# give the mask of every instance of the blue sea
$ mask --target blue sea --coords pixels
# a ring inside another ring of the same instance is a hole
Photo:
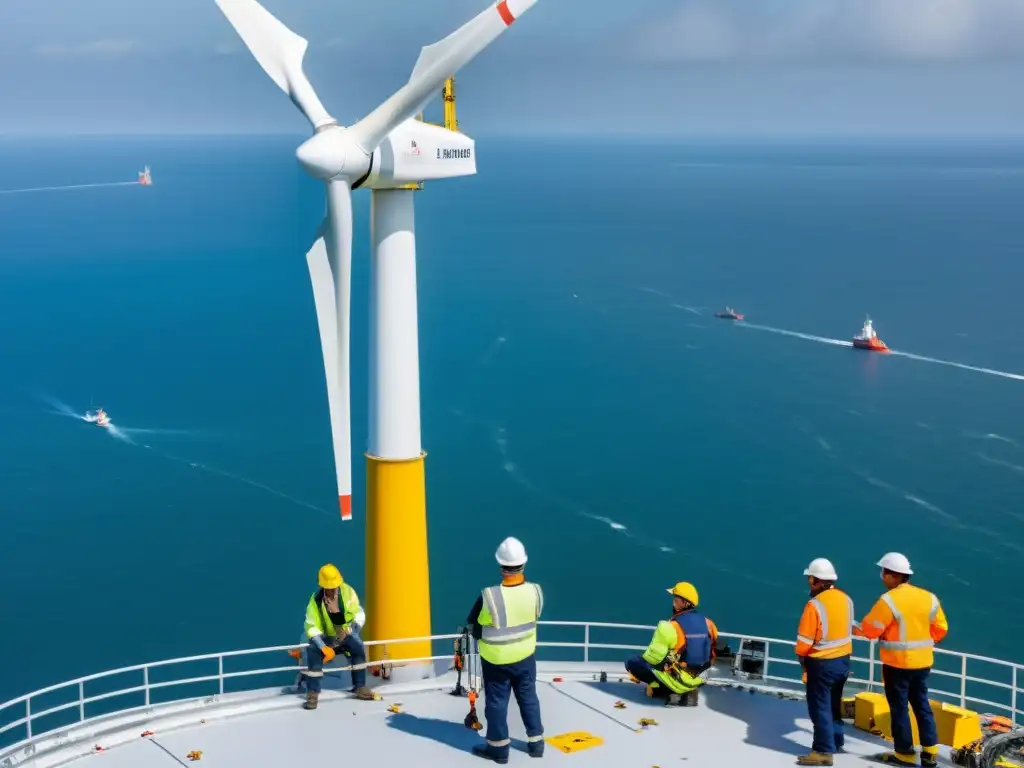
[[[478,590],[496,578],[493,552],[502,537],[515,534],[528,546],[530,577],[545,585],[547,618],[652,623],[667,613],[665,587],[685,578],[699,587],[704,610],[725,630],[791,637],[807,593],[802,570],[813,557],[830,557],[862,615],[882,590],[875,561],[890,549],[910,556],[918,583],[940,594],[952,625],[946,646],[1019,660],[1024,598],[1017,588],[1024,547],[1024,381],[990,372],[1024,373],[1024,305],[1020,301],[1024,144],[983,140],[527,140],[481,139],[478,177],[428,184],[417,198],[423,433],[427,459],[433,631],[452,631],[464,618]],[[363,470],[356,464],[355,521],[338,519],[324,377],[305,256],[323,212],[322,190],[293,159],[301,136],[8,139],[0,143],[0,190],[132,180],[149,163],[155,184],[0,195],[0,660],[0,701],[70,677],[161,658],[295,641],[319,565],[331,560],[360,591],[364,580]],[[356,457],[365,445],[369,192],[357,192],[353,311],[353,398]],[[867,313],[891,348],[934,360],[874,355],[830,343],[856,334]],[[105,407],[131,443],[64,414]],[[747,315],[745,325],[713,318],[726,303]]]

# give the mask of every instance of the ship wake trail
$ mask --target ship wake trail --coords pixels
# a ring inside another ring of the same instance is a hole
[[[494,357],[507,341],[507,337],[503,335],[496,337],[496,338],[481,357],[480,362],[480,366],[486,366]]]
[[[1024,375],[988,368],[975,366],[911,353],[897,350],[890,350],[889,355],[967,370],[1011,379],[1024,381]],[[852,341],[830,338],[746,322],[737,323],[737,327],[749,328],[832,345],[848,347],[853,347]]]
[[[103,430],[112,437],[122,442],[150,452],[170,461],[178,463],[252,487],[299,506],[316,511],[329,517],[334,521],[336,515],[322,508],[275,488],[245,476],[225,470],[209,464],[194,461],[172,454],[148,444],[137,443],[132,439],[132,435],[180,435],[195,436],[200,434],[194,430],[119,427],[111,423]],[[85,416],[77,412],[69,405],[49,396],[41,397],[54,408],[49,413],[85,421]]]
[[[86,184],[53,186],[5,190],[0,190],[0,196],[7,195],[12,195],[42,192],[94,188],[98,188],[128,186],[139,186],[138,181],[127,181],[125,182],[107,182]]]
[[[762,325],[751,323],[745,321],[742,323],[738,323],[736,327],[743,327],[802,339],[827,344],[852,348],[853,346],[852,342],[846,340],[830,338]]]
[[[68,417],[84,421],[84,415],[77,412],[69,405],[55,398],[43,395],[41,399],[48,403],[53,409],[49,414]]]
[[[165,459],[178,463],[252,487],[302,507],[316,511],[329,517],[333,520],[338,516],[327,510],[260,482],[239,474],[227,471],[206,463],[193,461],[172,454],[144,443],[140,447],[148,450]]]
[[[452,407],[451,412],[467,424],[485,430],[494,442],[500,456],[503,469],[513,481],[543,502],[566,510],[580,517],[604,524],[614,531],[644,546],[655,548],[662,552],[675,553],[673,548],[664,543],[631,531],[623,524],[610,518],[592,513],[581,505],[563,498],[540,487],[524,474],[516,463],[512,460],[509,452],[506,429],[476,420],[461,410]]]
[[[900,351],[892,350],[891,355],[898,356],[925,362],[948,366],[970,371],[978,372],[1011,379],[1024,381],[1024,375],[987,368],[974,366]]]

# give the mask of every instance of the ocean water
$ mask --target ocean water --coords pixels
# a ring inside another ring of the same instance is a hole
[[[1020,202],[1024,197],[1024,145],[983,141],[803,141],[636,143],[626,139],[535,141],[481,140],[478,177],[429,185],[417,198],[423,421],[427,466],[434,630],[449,631],[462,621],[478,589],[496,579],[493,551],[503,536],[520,536],[530,552],[529,575],[545,585],[547,618],[653,622],[667,612],[665,587],[685,578],[698,585],[704,609],[726,630],[791,637],[807,593],[802,570],[813,557],[828,556],[863,614],[882,590],[874,562],[889,549],[908,553],[922,585],[940,594],[952,625],[947,646],[1019,660],[1024,597],[1015,589],[1024,552],[1024,380],[897,355],[882,356],[714,319],[712,312],[730,303],[757,326],[847,340],[870,313],[882,338],[896,350],[970,366],[1024,375]],[[297,137],[146,138],[0,142],[0,190],[129,180],[148,163],[156,184],[0,195],[0,617],[0,700],[76,675],[160,658],[294,641],[320,564],[332,560],[363,591],[363,475],[356,465],[356,520],[343,524],[337,515],[322,364],[304,256],[323,211],[322,192],[293,161]],[[357,192],[353,314],[353,397],[356,456],[365,444],[368,192]],[[55,412],[54,401],[80,411],[102,404],[132,443]]]

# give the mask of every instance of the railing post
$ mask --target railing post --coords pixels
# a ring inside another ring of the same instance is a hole
[[[874,686],[875,658],[875,641],[869,641],[869,669],[868,692],[872,691]]]
[[[218,654],[218,672],[219,694],[224,694],[224,669],[223,656]]]
[[[962,655],[961,674],[961,681],[960,704],[961,709],[966,707],[967,661],[967,655]]]
[[[766,683],[768,680],[769,667],[770,651],[770,641],[766,640],[765,643],[765,647],[764,656],[765,654],[764,664],[762,672],[762,678]]]
[[[85,721],[85,711],[84,707],[85,701],[84,686],[84,682],[79,682],[78,686],[79,694],[79,705],[80,721]]]
[[[590,625],[588,622],[585,626],[584,649],[584,661],[585,663],[589,662],[589,653],[590,631]]]
[[[145,701],[145,706],[150,706],[149,670],[148,666],[143,667],[144,677]]]
[[[1018,680],[1018,667],[1014,666],[1012,670],[1011,716],[1011,720],[1016,726],[1017,720],[1017,702]]]
[[[26,720],[27,738],[30,739],[33,737],[32,730],[31,697],[26,700]]]

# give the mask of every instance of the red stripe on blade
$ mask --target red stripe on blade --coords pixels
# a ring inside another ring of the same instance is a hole
[[[516,20],[509,9],[507,0],[502,0],[496,6],[499,14],[506,26],[509,26]]]
[[[339,502],[341,517],[344,520],[352,520],[351,501],[351,495],[346,495],[344,496],[339,496]]]

